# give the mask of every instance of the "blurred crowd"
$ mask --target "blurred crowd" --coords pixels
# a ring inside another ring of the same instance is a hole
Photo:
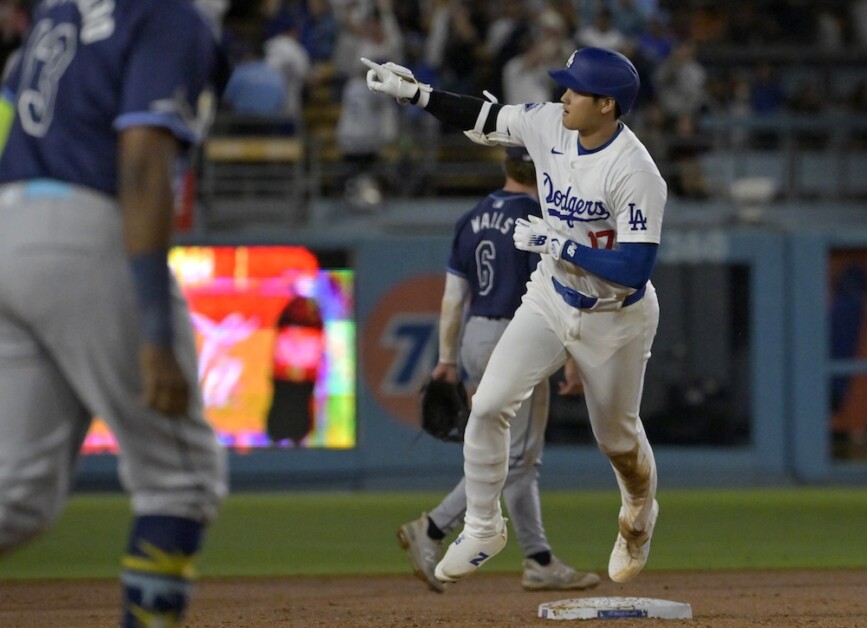
[[[708,149],[707,135],[698,130],[703,115],[773,119],[785,114],[862,113],[867,109],[867,66],[856,58],[867,59],[867,0],[755,0],[749,4],[703,0],[338,0],[212,0],[227,6],[223,39],[235,67],[221,106],[238,117],[237,130],[249,131],[244,118],[275,118],[269,132],[292,134],[304,129],[305,111],[329,105],[340,108],[335,139],[347,163],[374,164],[383,148],[399,137],[404,112],[367,92],[360,57],[399,63],[439,89],[481,96],[485,89],[505,103],[536,102],[560,98],[546,71],[563,65],[573,49],[584,46],[602,46],[619,50],[632,59],[640,73],[642,88],[637,107],[627,120],[663,164],[669,164],[671,188],[678,195],[701,198],[709,194],[695,157]],[[19,43],[31,0],[0,0],[0,53],[5,61]],[[834,81],[813,66],[799,65],[800,72],[784,57],[774,58],[761,52],[774,49],[798,50],[804,55],[854,55],[856,61]],[[734,138],[762,148],[774,148],[780,137],[772,132],[742,132]],[[804,133],[804,141],[819,146],[828,138]],[[732,51],[754,51],[731,61]]]
[[[791,74],[786,63],[771,63],[760,53],[741,63],[726,63],[718,50],[785,48],[832,54],[867,52],[867,0],[814,2],[803,0],[757,0],[750,4],[664,0],[264,0],[229,10],[226,32],[227,44],[238,64],[224,107],[235,112],[286,115],[297,128],[303,124],[302,112],[316,86],[327,85],[331,101],[342,108],[336,131],[339,147],[346,161],[370,165],[399,132],[401,115],[392,104],[367,92],[360,57],[406,65],[419,79],[440,89],[480,96],[485,89],[505,103],[536,102],[560,98],[546,71],[561,66],[576,47],[602,46],[619,50],[631,58],[640,72],[643,87],[637,108],[627,121],[666,165],[673,192],[684,197],[703,198],[710,194],[696,157],[708,149],[707,135],[699,131],[699,118],[707,114],[774,118],[782,114],[818,114],[828,112],[864,112],[867,96],[867,68],[832,87],[821,73]],[[744,132],[739,140],[771,149],[779,139],[775,133]],[[272,98],[243,98],[253,92],[271,90]],[[267,67],[271,79],[262,79]]]

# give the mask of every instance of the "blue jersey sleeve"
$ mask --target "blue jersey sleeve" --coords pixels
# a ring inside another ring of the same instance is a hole
[[[641,288],[650,278],[655,262],[658,245],[651,243],[624,243],[620,245],[620,249],[597,249],[578,244],[568,239],[563,247],[562,259],[566,260],[587,270],[607,280],[637,289]]]
[[[472,217],[474,209],[462,215],[456,223],[452,241],[452,245],[447,267],[447,271],[465,279],[472,270],[468,264],[468,260],[462,245],[462,235],[468,227],[468,224]]]
[[[137,35],[137,45],[133,47],[125,69],[124,85],[119,114],[113,126],[119,130],[132,126],[146,125],[166,127],[181,140],[191,143],[199,141],[204,131],[206,113],[201,111],[200,100],[216,72],[218,60],[210,31],[198,24],[196,29],[191,28],[190,20],[203,20],[196,11],[182,12],[156,10],[152,12]]]

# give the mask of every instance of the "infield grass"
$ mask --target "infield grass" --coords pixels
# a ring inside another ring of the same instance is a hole
[[[775,490],[673,490],[659,493],[660,513],[648,570],[704,570],[817,568],[864,568],[867,564],[867,543],[863,540],[867,522],[867,490],[858,488],[796,488]],[[292,493],[234,494],[227,501],[220,518],[209,531],[199,565],[202,576],[323,575],[408,572],[408,562],[395,540],[396,527],[436,505],[444,493]],[[119,557],[125,544],[129,513],[127,497],[119,494],[80,494],[73,497],[60,521],[48,534],[0,562],[0,579],[114,577],[118,572]],[[576,567],[604,572],[615,534],[619,497],[614,491],[544,492],[542,497],[545,526],[555,554]],[[520,551],[513,533],[506,550],[486,567],[486,571],[517,572],[520,568]]]

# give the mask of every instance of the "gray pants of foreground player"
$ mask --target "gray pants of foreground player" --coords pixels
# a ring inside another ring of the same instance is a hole
[[[139,400],[142,388],[139,367],[139,324],[129,264],[124,249],[120,208],[105,196],[59,184],[40,182],[0,186],[0,554],[24,542],[53,523],[66,502],[80,447],[94,415],[105,419],[120,444],[119,470],[121,482],[131,496],[134,515],[172,515],[207,522],[213,518],[227,487],[224,455],[210,426],[206,423],[196,383],[195,345],[186,304],[175,285],[173,304],[176,353],[194,393],[189,416],[169,418],[147,409]]]
[[[545,379],[536,388],[531,396],[520,407],[510,425],[511,437],[509,467],[503,491],[503,499],[524,556],[551,550],[542,522],[538,480],[549,408],[549,384]],[[461,346],[461,362],[469,377],[468,384],[474,389],[480,380],[496,343],[508,324],[509,319],[490,319],[472,316],[465,326]],[[446,534],[462,525],[466,507],[465,480],[463,478],[429,515],[435,524]]]

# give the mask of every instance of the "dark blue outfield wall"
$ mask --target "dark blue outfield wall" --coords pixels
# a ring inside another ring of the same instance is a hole
[[[642,414],[655,449],[662,487],[771,485],[793,483],[867,483],[867,458],[855,459],[833,452],[831,386],[842,378],[867,386],[867,358],[864,353],[840,357],[831,356],[831,270],[852,259],[867,271],[867,233],[805,234],[761,229],[669,230],[665,234],[654,279],[660,298],[661,322],[648,372]],[[271,450],[229,457],[235,489],[447,489],[461,476],[461,446],[441,443],[419,433],[417,425],[417,392],[436,360],[436,328],[444,271],[450,244],[449,237],[410,237],[403,235],[327,244],[346,247],[357,274],[356,309],[358,323],[357,446],[350,450]],[[543,486],[561,488],[615,488],[613,473],[588,436],[585,417],[557,418],[566,433],[571,423],[585,423],[583,439],[553,439],[544,453]],[[90,455],[81,461],[80,488],[104,488],[116,485],[114,457]],[[728,394],[725,402],[691,404],[694,374],[703,382],[720,382]],[[279,239],[279,243],[321,246],[318,242]],[[672,402],[671,391],[685,391],[681,401]],[[658,422],[670,431],[654,438]],[[861,328],[867,318],[862,309]]]

